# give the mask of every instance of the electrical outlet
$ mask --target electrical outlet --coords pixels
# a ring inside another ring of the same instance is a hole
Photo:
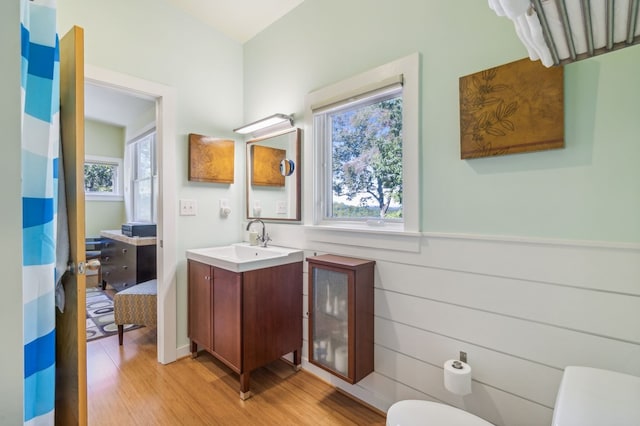
[[[179,201],[180,215],[183,216],[195,216],[197,213],[197,204],[195,200],[189,199],[182,199]]]

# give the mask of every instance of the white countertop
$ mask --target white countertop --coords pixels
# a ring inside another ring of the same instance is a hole
[[[104,230],[100,231],[100,235],[104,237],[119,241],[130,244],[136,246],[141,246],[156,245],[156,237],[129,237],[125,235],[119,230]]]

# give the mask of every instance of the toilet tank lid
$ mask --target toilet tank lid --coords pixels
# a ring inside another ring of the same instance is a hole
[[[614,425],[640,425],[640,377],[612,371],[587,367],[570,366],[565,368],[556,400],[552,422],[552,426],[565,426],[572,425],[589,426]]]

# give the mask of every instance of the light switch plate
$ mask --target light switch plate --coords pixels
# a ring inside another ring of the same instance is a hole
[[[276,213],[279,214],[286,214],[287,212],[287,202],[285,201],[277,201],[276,204]]]
[[[195,200],[191,199],[180,199],[179,203],[180,215],[183,216],[195,216],[197,213],[197,204]]]

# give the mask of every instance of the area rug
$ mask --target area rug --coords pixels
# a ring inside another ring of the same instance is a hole
[[[117,326],[114,321],[113,302],[109,294],[97,287],[91,287],[86,289],[86,340],[89,341],[117,334]],[[124,330],[127,331],[142,327],[141,326],[128,324],[124,326]]]

